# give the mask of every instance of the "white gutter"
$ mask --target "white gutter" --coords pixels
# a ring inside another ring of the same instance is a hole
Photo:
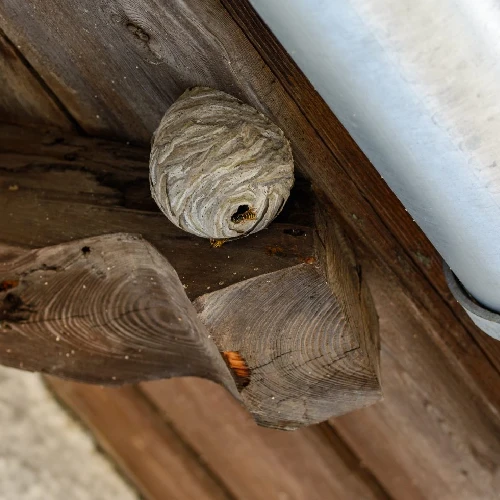
[[[500,4],[492,0],[252,0],[252,4],[436,247],[468,292],[492,314],[500,312]]]

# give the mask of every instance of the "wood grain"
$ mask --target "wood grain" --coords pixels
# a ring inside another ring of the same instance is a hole
[[[78,137],[50,128],[40,130],[13,126],[0,126],[0,209],[4,215],[0,220],[0,243],[35,248],[62,243],[76,239],[117,232],[139,233],[169,259],[184,285],[186,293],[191,298],[219,289],[242,280],[302,263],[312,256],[313,236],[310,226],[314,222],[308,195],[302,195],[300,181],[279,220],[268,229],[217,249],[211,248],[207,240],[183,232],[170,223],[157,208],[149,192],[147,150],[104,140]]]
[[[165,421],[140,391],[132,387],[116,389],[93,386],[71,382],[65,382],[52,377],[47,379],[51,389],[64,404],[77,414],[79,419],[92,431],[97,442],[116,462],[119,468],[137,488],[147,500],[182,500],[191,499],[230,500],[234,498],[219,481],[216,475],[201,462],[196,451],[189,447]]]
[[[438,331],[443,327],[436,321],[430,321],[411,294],[401,292],[395,278],[391,279],[380,265],[366,256],[361,258],[364,275],[370,285],[379,316],[382,347],[381,358],[381,371],[384,402],[331,421],[335,428],[394,498],[414,500],[450,498],[465,499],[469,498],[490,500],[496,497],[500,478],[497,465],[500,460],[500,425],[497,408],[485,406],[480,393],[464,384],[462,374],[453,360],[435,347],[428,334],[430,330]]]
[[[73,128],[71,121],[48,94],[47,89],[40,80],[38,76],[29,69],[19,49],[8,40],[0,29],[0,118],[2,122],[35,124],[37,123],[54,125],[69,130]]]
[[[342,232],[333,222],[320,215],[318,236],[319,260],[315,260],[316,265],[304,264],[250,279],[198,298],[194,303],[201,319],[208,328],[220,351],[226,351],[226,360],[241,388],[241,398],[258,423],[277,428],[291,429],[325,420],[330,416],[343,414],[374,403],[380,399],[378,321],[368,289],[358,273],[353,253]]]
[[[124,0],[116,0],[98,8],[89,0],[79,2],[78,9],[63,0],[25,3],[7,0],[0,7],[0,23],[10,38],[24,47],[26,57],[86,131],[137,141],[147,142],[165,110],[186,87],[203,84],[215,87],[237,96],[263,112],[284,130],[292,145],[297,168],[323,193],[350,229],[399,280],[403,289],[408,289],[432,318],[441,322],[442,330],[433,339],[437,347],[453,357],[462,370],[465,383],[483,393],[487,405],[496,398],[496,391],[490,380],[500,378],[495,360],[489,361],[499,349],[494,342],[477,330],[457,307],[441,300],[446,292],[438,293],[438,281],[431,280],[425,268],[432,265],[437,270],[438,256],[430,251],[430,245],[370,164],[364,160],[352,141],[345,136],[331,112],[315,97],[306,116],[301,109],[309,88],[301,86],[305,79],[297,77],[295,67],[281,50],[268,59],[272,70],[226,10],[216,1],[168,2],[168,9],[162,0],[141,4]],[[311,121],[315,113],[326,118],[325,128],[331,127],[338,149],[354,161],[342,164]],[[295,88],[293,95],[274,66],[274,59],[281,62],[282,54],[289,74],[284,74]],[[467,327],[455,328],[458,317]],[[436,271],[440,283],[445,284],[440,271]],[[73,36],[74,25],[78,26],[78,37]],[[245,21],[249,34],[252,27],[250,21]],[[52,34],[48,43],[45,35],[48,31]],[[236,16],[237,4],[231,13]]]
[[[140,237],[127,234],[114,234],[86,239],[28,252],[14,260],[0,263],[0,363],[31,371],[38,371],[76,380],[112,385],[179,376],[197,376],[221,383],[238,399],[236,388],[229,372],[187,297],[175,271],[164,257]]]
[[[366,334],[378,335],[376,320],[373,324],[363,323],[361,305],[355,303],[360,296],[356,271],[334,265],[344,261],[337,253],[347,250],[336,241],[328,242],[329,252],[335,254],[329,286],[313,264],[295,265],[301,252],[312,263],[316,263],[312,238],[302,234],[306,231],[312,234],[312,228],[292,226],[287,229],[278,225],[265,232],[266,247],[261,249],[261,261],[269,260],[276,269],[292,266],[271,274],[260,274],[265,267],[260,264],[252,271],[262,275],[258,282],[247,278],[238,285],[224,288],[230,265],[226,264],[216,274],[218,287],[225,289],[217,296],[209,295],[210,307],[205,299],[203,320],[208,324],[221,352],[241,351],[252,365],[252,383],[244,391],[246,404],[262,424],[290,428],[322,421],[328,418],[374,402],[379,398],[379,386],[370,355],[374,352],[374,367],[378,364],[378,347],[369,350],[363,341]],[[31,206],[29,192],[34,193],[41,215],[47,207],[45,189],[57,190],[59,176],[62,192],[67,191],[68,202],[64,204],[60,194],[51,197],[58,202],[45,226],[56,226],[60,232],[57,238],[73,235],[74,228],[91,233],[97,229],[94,220],[85,220],[86,211],[78,203],[72,212],[71,207],[83,193],[84,183],[78,180],[77,174],[85,175],[89,193],[95,195],[97,190],[89,178],[90,173],[98,179],[106,175],[114,177],[107,184],[126,185],[129,177],[136,187],[147,174],[147,170],[140,160],[140,150],[94,140],[58,136],[56,131],[41,137],[32,131],[13,127],[3,127],[0,132],[9,139],[0,155],[0,166],[6,187],[21,180],[14,191],[7,189],[7,208],[19,224],[6,219],[2,236],[6,242],[28,237],[33,245],[33,233],[26,234],[23,230],[27,223],[21,221]],[[173,251],[173,262],[179,262],[181,276],[185,279],[185,270],[193,276],[192,262],[204,262],[205,267],[217,268],[217,261],[210,261],[210,255],[219,255],[202,240],[205,250],[197,251],[196,238],[185,236],[183,245],[173,237],[168,243],[167,256]],[[248,267],[248,239],[238,244],[239,254],[229,262],[243,261],[243,265]],[[103,204],[108,211],[115,196],[94,201],[90,195],[81,200],[92,206]],[[114,366],[116,382],[132,381],[130,373],[122,373],[124,367]],[[137,370],[136,377],[157,376],[157,368],[152,366],[148,375],[141,366],[133,365]],[[240,333],[249,329],[260,334],[242,337],[253,340],[242,350]],[[290,219],[297,210],[292,199],[291,206],[283,216]],[[69,176],[74,175],[74,183],[79,186],[79,193],[75,196]],[[134,266],[139,265],[143,256],[139,251],[134,257]],[[265,317],[258,313],[266,306],[271,316]],[[51,331],[57,336],[60,324],[53,324]],[[123,224],[129,226],[128,214],[122,213]],[[120,260],[118,248],[107,249]],[[128,269],[119,268],[123,274],[134,270],[128,262]],[[95,243],[77,243],[82,247],[93,247]],[[62,367],[58,373],[67,376],[67,367]],[[307,199],[307,210],[312,211],[313,203]],[[232,271],[229,280],[242,276]],[[231,257],[224,247],[224,260]],[[79,380],[86,380],[84,373],[79,372]],[[70,159],[70,166],[58,163]],[[114,296],[126,302],[130,297]],[[211,288],[211,279],[202,289]],[[95,374],[103,377],[109,383],[107,374]],[[111,283],[105,290],[111,290],[116,283]],[[72,277],[68,275],[63,278],[69,283]],[[102,223],[110,224],[109,215]],[[13,359],[18,360],[18,353],[12,353]],[[258,366],[264,368],[257,377]],[[289,241],[287,245],[281,244],[284,238]],[[279,406],[271,397],[280,399]],[[92,259],[94,252],[88,253],[88,259]],[[45,228],[42,233],[46,238],[48,232]],[[67,220],[68,212],[75,216]],[[62,214],[65,227],[60,224]],[[296,293],[303,288],[303,296]],[[81,346],[73,346],[78,353]],[[212,306],[216,296],[217,307]]]
[[[264,500],[285,498],[291,500],[347,499],[365,500],[389,498],[363,466],[335,434],[326,427],[313,426],[289,433],[258,427],[248,414],[219,387],[202,380],[186,379],[144,383],[140,386],[186,441],[205,459],[238,500]]]
[[[245,19],[244,34],[216,1],[160,3],[115,2],[107,4],[123,13],[113,25],[106,12],[85,1],[80,9],[61,1],[20,3],[10,0],[0,5],[0,21],[13,40],[25,47],[29,62],[38,70],[89,129],[131,140],[146,141],[166,107],[189,85],[208,84],[231,93],[258,107],[285,130],[292,143],[299,168],[318,185],[349,227],[357,246],[371,249],[368,260],[380,259],[385,317],[381,330],[383,343],[397,346],[398,362],[415,382],[413,392],[425,391],[433,409],[429,418],[425,406],[417,404],[392,363],[384,367],[385,353],[382,359],[382,375],[389,387],[395,387],[390,407],[377,417],[376,408],[360,411],[368,417],[355,421],[355,414],[344,418],[343,437],[349,441],[395,496],[415,498],[438,491],[452,498],[477,498],[494,499],[497,491],[492,482],[498,434],[499,383],[498,370],[491,364],[500,359],[498,344],[474,328],[440,286],[439,258],[381,179],[335,123],[332,113],[314,97],[306,116],[303,101],[308,94],[286,54],[270,50],[269,67],[257,52],[250,21]],[[464,482],[461,466],[462,442],[480,443],[467,461],[471,482]],[[397,310],[401,293],[409,301],[392,328],[391,315]],[[418,447],[417,441],[428,434],[436,437],[441,446]],[[338,158],[326,144],[326,130],[337,144]],[[453,400],[446,396],[448,383],[460,384],[460,390],[453,390]],[[233,16],[245,14],[242,2],[234,3]],[[210,433],[194,418],[193,426],[202,436]],[[412,422],[407,433],[393,432],[403,422]],[[150,46],[161,50],[162,61],[151,58]],[[57,238],[57,227],[43,226],[51,238]],[[188,33],[203,50],[191,50]],[[337,162],[342,153],[353,160],[345,164]],[[75,26],[81,27],[78,45],[73,35]],[[287,66],[281,76],[276,67],[281,62]],[[323,131],[312,121],[325,119]],[[438,465],[433,468],[421,467],[428,461]],[[482,422],[480,434],[476,435],[476,422]],[[114,211],[113,224],[122,224]],[[369,282],[376,298],[380,291]],[[104,77],[100,67],[111,68]],[[43,233],[34,232],[35,238],[44,239]],[[445,422],[438,420],[440,414],[446,414]],[[461,417],[463,408],[467,408],[465,420]],[[24,214],[28,220],[36,211]],[[19,232],[10,240],[13,245]],[[352,176],[360,176],[357,184]],[[418,463],[417,475],[412,473]]]
[[[474,372],[476,377],[485,381],[487,377],[477,376],[485,370],[489,370],[487,361],[500,372],[500,344],[476,327],[449,291],[442,269],[442,258],[399,201],[348,133],[289,55],[255,11],[248,0],[220,0],[291,98],[297,105],[315,131],[317,136],[331,152],[345,175],[353,181],[360,196],[368,202],[370,210],[355,211],[345,210],[346,204],[340,209],[344,219],[358,236],[400,280],[403,288],[408,290],[431,315],[443,323],[444,330],[436,342],[468,370]],[[372,233],[372,228],[366,224],[370,219],[379,219],[385,227],[380,234]],[[391,243],[386,237],[380,238],[381,233],[391,234],[394,239]],[[333,179],[327,172],[326,166],[324,170],[325,179]],[[458,320],[465,328],[455,328]],[[333,195],[329,199],[339,208]]]

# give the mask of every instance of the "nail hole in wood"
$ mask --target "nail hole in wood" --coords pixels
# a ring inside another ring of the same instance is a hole
[[[144,42],[148,42],[150,38],[148,34],[141,28],[133,23],[129,22],[126,26],[129,31],[137,38]]]

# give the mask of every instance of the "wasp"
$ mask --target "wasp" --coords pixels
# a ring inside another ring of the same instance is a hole
[[[237,386],[240,390],[245,387],[250,383],[250,377],[251,373],[246,361],[241,354],[237,351],[223,351],[222,355],[226,363],[233,373],[237,384]]]
[[[248,208],[247,210],[242,213],[236,213],[231,217],[231,221],[236,224],[238,224],[242,222],[251,220],[255,220],[257,219],[257,215],[255,209],[251,208]]]
[[[222,247],[227,240],[223,239],[217,239],[211,238],[210,240],[210,244],[212,248],[218,248]]]

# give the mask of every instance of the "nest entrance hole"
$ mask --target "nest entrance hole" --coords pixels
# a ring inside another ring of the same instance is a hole
[[[234,223],[240,222],[244,217],[246,213],[250,211],[250,209],[249,205],[240,205],[237,210],[231,217],[231,221]]]

